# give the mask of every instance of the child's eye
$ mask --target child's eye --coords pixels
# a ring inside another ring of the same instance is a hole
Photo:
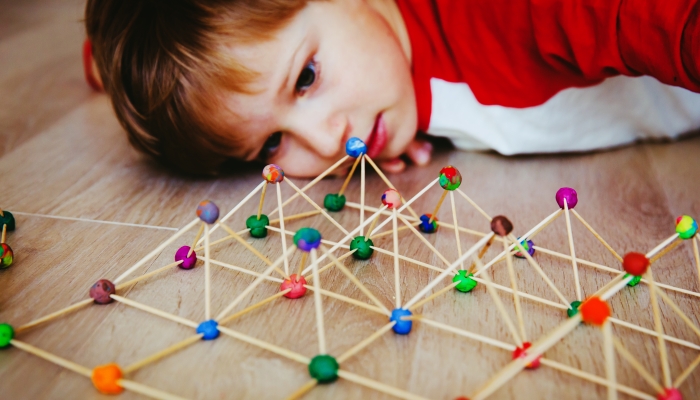
[[[279,146],[281,142],[282,134],[281,132],[275,132],[267,138],[263,146],[263,155],[269,155],[275,151]]]
[[[295,85],[295,89],[298,93],[302,93],[306,90],[315,82],[317,73],[317,68],[315,62],[312,60],[304,67],[299,76]]]

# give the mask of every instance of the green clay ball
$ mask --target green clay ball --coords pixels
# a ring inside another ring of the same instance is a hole
[[[327,194],[324,199],[324,206],[328,211],[335,212],[341,211],[343,209],[346,202],[346,199],[344,195],[334,194]]]
[[[250,231],[251,236],[258,238],[263,238],[267,236],[267,228],[266,228],[269,224],[269,219],[267,215],[261,214],[259,221],[256,214],[249,217],[246,221],[246,226]]]
[[[0,215],[0,230],[1,232],[2,228],[3,225],[7,225],[7,231],[14,231],[16,226],[15,225],[15,219],[12,213],[8,211],[4,210],[3,211],[4,215]]]
[[[567,314],[569,318],[570,318],[578,314],[579,312],[579,310],[578,309],[581,304],[581,302],[579,301],[573,301],[571,304],[571,308],[569,309],[567,309]]]
[[[366,260],[370,258],[374,250],[370,247],[374,245],[372,240],[368,239],[364,236],[356,236],[350,244],[350,251],[357,249],[353,254],[354,258],[362,260]]]
[[[457,275],[454,276],[452,282],[461,282],[454,287],[459,291],[464,292],[469,292],[474,289],[477,285],[477,281],[472,278],[473,274],[465,270],[460,270]]]
[[[627,284],[627,286],[633,287],[635,286],[641,281],[642,277],[640,276],[634,276],[632,280],[630,280]],[[624,279],[628,278],[631,275],[629,274],[625,274]]]
[[[310,375],[320,383],[329,383],[335,381],[338,377],[339,365],[335,358],[329,355],[318,355],[312,359],[308,367]]]
[[[0,348],[5,348],[9,346],[11,341],[14,336],[14,330],[11,325],[3,322],[0,326]]]

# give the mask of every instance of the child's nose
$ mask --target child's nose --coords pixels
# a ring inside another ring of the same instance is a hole
[[[330,158],[338,155],[344,145],[344,139],[349,128],[349,124],[347,118],[341,115],[331,115],[326,118],[310,118],[305,121],[304,126],[300,133],[308,147],[312,148],[316,153],[325,158]]]

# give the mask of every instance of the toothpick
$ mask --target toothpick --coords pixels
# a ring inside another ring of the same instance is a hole
[[[458,225],[454,195],[455,194],[450,190],[450,199],[454,226],[457,227]],[[458,257],[461,257],[462,255],[461,243],[459,235],[459,230],[454,228],[457,249],[458,251]],[[463,261],[460,265],[460,270],[464,270],[464,264]]]
[[[399,214],[413,203],[417,199],[421,196],[426,192],[440,180],[437,178],[429,184],[418,193],[409,200],[402,203],[404,204],[397,210]],[[370,237],[373,232],[379,231],[387,224],[392,220],[388,217],[380,224],[373,230],[375,231],[370,232]],[[416,216],[412,219],[419,222],[420,218]]]
[[[363,157],[361,156],[357,158],[353,164],[352,167],[345,180],[338,193],[338,196],[343,195],[343,194],[347,187],[356,169],[356,168]]]
[[[607,380],[612,383],[608,387],[608,400],[617,400],[617,383],[615,367],[615,358],[614,347],[612,337],[611,323],[607,320],[603,325],[602,329],[604,341],[604,352],[606,376]]]
[[[655,331],[645,328],[611,317],[607,318],[613,323],[645,334],[647,335],[656,337],[658,335]],[[664,339],[669,342],[675,343],[688,348],[696,350],[700,350],[700,345],[684,340],[676,338],[666,334],[664,334]]]
[[[292,360],[299,362],[299,363],[308,365],[311,361],[309,358],[297,353],[252,337],[223,326],[219,325],[218,328],[221,333],[232,337],[247,343],[269,351]]]
[[[366,237],[365,238],[365,243],[369,238],[370,240],[370,236],[374,229],[376,224],[379,219],[379,215],[377,215],[377,217],[372,219],[372,220],[371,224],[367,232],[368,233]],[[700,270],[700,265],[698,268],[699,272]],[[361,226],[363,225],[361,224],[360,224]]]
[[[430,242],[422,235],[420,233],[415,227],[407,221],[398,213],[396,215],[402,222],[406,226],[430,249],[448,266],[452,265],[451,264]]]
[[[267,189],[269,181],[265,180],[265,183],[262,189],[257,215],[257,220],[259,221],[261,217],[262,213],[262,210]],[[280,207],[279,206],[281,212],[281,205]],[[279,189],[279,185],[277,185],[278,187]],[[282,219],[283,221],[283,217],[281,217]]]
[[[115,286],[116,291],[119,291],[136,283],[149,278],[161,272],[165,271],[181,264],[185,260],[181,260],[169,264],[165,266],[145,274],[128,281]]]
[[[458,188],[455,190],[466,200],[480,213],[490,222],[493,219],[482,209],[468,196],[460,189]]]
[[[10,344],[26,352],[51,362],[62,367],[89,378],[92,376],[92,370],[76,363],[65,359],[16,339],[10,340]]]
[[[341,364],[346,361],[351,357],[359,352],[368,346],[380,337],[393,328],[396,323],[395,321],[391,321],[375,332],[367,338],[362,341],[348,350],[337,358],[337,362]]]
[[[317,215],[321,212],[317,210],[313,210],[313,211],[304,212],[284,217],[284,222],[288,222],[292,220],[304,218]],[[279,218],[270,221],[270,225],[272,225],[280,222]]]
[[[264,262],[269,266],[274,263],[270,260],[251,245],[244,239],[225,224],[221,223],[220,226],[225,230],[236,240]],[[288,276],[285,272],[278,268],[275,269],[279,274],[285,278],[288,278]],[[288,254],[287,252],[283,252],[283,254]]]
[[[7,224],[3,224],[2,235],[2,237],[0,243],[4,244],[6,242],[6,238]]]
[[[301,276],[307,260],[307,254],[309,253],[303,252],[302,255],[299,265],[298,273],[297,274],[297,278]]]
[[[402,320],[412,320],[419,321],[422,323],[462,336],[496,347],[506,350],[511,352],[517,347],[509,343],[499,341],[486,336],[481,335],[431,320],[421,316],[414,316],[408,317],[403,317]]]
[[[285,231],[285,222],[283,212],[282,199],[281,190],[281,186],[278,182],[276,185],[277,193],[278,206],[280,218],[280,227],[283,233]],[[281,237],[282,248],[283,254],[287,254],[287,239],[285,234],[282,234]],[[289,260],[285,255],[284,262],[284,273],[286,278],[290,277],[289,276]]]
[[[444,288],[434,293],[422,300],[413,305],[409,310],[412,312],[428,302],[448,292],[456,287],[461,281],[457,281]]]
[[[394,266],[395,302],[396,308],[400,308],[401,304],[400,282],[399,261],[398,257],[399,251],[398,241],[397,222],[397,212],[395,207],[393,210],[393,219],[392,223],[393,227]]]
[[[337,373],[339,377],[354,383],[371,388],[380,392],[404,399],[411,400],[428,400],[423,397],[401,390],[379,382],[361,376],[342,369],[340,369]]]
[[[4,212],[0,207],[0,216],[4,217]]]
[[[318,385],[318,381],[315,379],[313,379],[307,382],[288,397],[287,400],[297,400],[301,398],[308,392]]]
[[[675,233],[667,239],[665,240],[645,255],[648,259],[650,259],[656,254],[664,248],[670,244],[679,237],[679,233]]]
[[[318,272],[318,259],[315,247],[311,251],[312,269],[313,275],[314,299],[316,314],[317,330],[319,346],[319,354],[327,354],[324,326],[321,292],[319,291],[320,287],[320,278]]]
[[[18,334],[43,323],[48,322],[52,320],[67,314],[74,311],[81,309],[95,302],[92,298],[88,298],[65,308],[52,313],[34,320],[14,330],[16,334]]]
[[[219,323],[221,325],[225,324],[258,308],[278,298],[283,296],[288,293],[293,289],[288,288],[284,290],[277,293],[273,295],[234,314],[221,320]]]
[[[243,268],[231,264],[225,263],[211,258],[210,262],[211,264],[219,266],[239,272],[257,277],[262,276],[263,274]],[[268,281],[273,282],[280,284],[284,281],[282,279],[270,276],[264,276],[264,279]],[[198,257],[198,259],[203,260],[203,257]]]
[[[679,237],[666,247],[651,258],[649,260],[650,264],[652,264],[675,248],[683,242],[684,240]]]
[[[617,338],[612,337],[613,344],[617,351],[639,374],[649,385],[653,387],[655,391],[659,394],[664,394],[665,390],[644,367],[622,344]]]
[[[123,297],[115,294],[110,295],[110,297],[115,300],[119,302],[141,310],[161,317],[196,329],[198,326],[198,324],[192,321],[157,309],[137,302]]]
[[[213,234],[218,228],[220,223],[225,222],[233,215],[242,207],[263,188],[264,185],[266,185],[266,180],[262,180],[258,186],[240,201],[240,202],[215,224],[213,226],[210,233]],[[197,243],[198,247],[202,243],[203,239],[199,239],[201,240]]]
[[[695,240],[693,240],[693,252],[695,260],[696,268],[698,274],[698,278],[700,282],[700,252],[698,248],[698,243],[700,243],[700,239],[696,233],[695,238]]]
[[[569,307],[565,306],[560,303],[554,302],[537,296],[531,295],[525,292],[519,292],[519,296],[533,301],[553,307],[558,309],[565,310],[569,309]],[[508,287],[497,284],[492,282],[491,285],[496,289],[512,294],[514,293],[512,289]],[[486,285],[486,281],[480,278],[472,277],[476,282]]]
[[[350,157],[346,155],[341,159],[333,165],[323,172],[310,182],[301,189],[301,191],[305,192],[319,182],[326,176],[337,168],[350,158]],[[299,193],[295,193],[295,194],[288,198],[282,205],[284,207],[301,195]],[[272,211],[269,216],[275,215],[279,210],[279,208]]]
[[[379,308],[362,302],[346,296],[342,295],[323,289],[317,289],[321,294],[338,300],[343,301],[348,303],[383,315],[387,315],[386,312]],[[303,286],[310,290],[316,290],[313,286],[307,284]]]
[[[573,237],[569,212],[568,203],[566,199],[564,199],[564,207],[568,238],[570,250],[572,264],[574,273],[574,278],[576,293],[576,297],[578,301],[582,301],[582,296],[579,278],[577,262],[576,261],[575,249],[573,241]]]
[[[195,247],[201,236],[203,231],[206,224],[203,221],[193,242],[193,244],[190,248],[187,254],[187,258],[191,257],[191,256],[194,251]]]
[[[139,394],[147,396],[153,398],[161,400],[185,400],[184,398],[170,394],[154,388],[129,380],[123,379],[119,379],[116,383],[124,388]]]
[[[390,182],[381,169],[380,170],[371,158],[365,154],[364,158],[365,157],[375,171],[389,188],[396,189],[396,187]],[[402,195],[401,199],[404,204],[400,210],[399,208],[399,212],[403,211],[404,208],[407,208],[409,212],[414,218],[419,219],[418,215],[410,206],[411,202],[406,202]],[[437,178],[434,182],[438,182]]]
[[[663,299],[686,324],[693,330],[696,335],[700,338],[700,330],[696,324],[680,309],[676,303],[661,290],[658,286],[654,285],[656,291]]]
[[[324,210],[296,186],[290,179],[286,178],[283,182],[285,182],[289,185],[315,208],[319,211],[332,223],[345,234],[347,235],[350,233]]]
[[[122,369],[123,374],[126,375],[134,372],[148,365],[189,346],[201,340],[203,334],[197,334],[186,339],[160,351],[128,366]]]
[[[478,254],[478,259],[481,260],[489,249],[493,242],[495,238],[495,236],[493,236],[484,246],[480,251]],[[475,272],[476,263],[474,262],[473,261],[468,270],[471,274]],[[508,252],[510,252],[510,247],[508,247]],[[506,243],[505,241],[502,243]]]
[[[591,227],[575,209],[570,210],[589,231],[604,245],[619,262],[623,262],[623,259],[604,239]]]
[[[373,240],[386,236],[393,235],[394,231],[393,232],[393,229],[378,233],[368,238]],[[409,226],[402,226],[397,228],[397,232],[399,232],[410,229],[409,228]],[[421,223],[412,223],[411,226],[415,227],[419,225]]]
[[[238,304],[263,281],[265,277],[271,274],[283,261],[284,257],[288,256],[297,246],[291,246],[288,250],[273,263],[245,289],[215,318],[216,321],[220,321]]]
[[[700,354],[699,356],[695,358],[693,362],[678,376],[674,382],[673,385],[674,388],[679,388],[682,384],[690,375],[700,363]]]
[[[398,254],[398,259],[409,262],[413,264],[433,270],[439,272],[444,272],[445,269],[433,266],[433,265],[416,260],[409,257]],[[392,251],[386,250],[382,248],[374,246],[370,247],[375,251],[393,257],[395,253]]]
[[[432,223],[435,219],[438,212],[447,195],[448,191],[444,190],[429,220],[429,224],[433,224]]]
[[[351,256],[356,250],[357,249],[350,251],[337,258],[337,261],[341,261]],[[319,269],[319,274],[323,273],[325,271],[334,265],[334,262],[332,261],[323,267]],[[312,280],[312,276],[304,276],[304,277],[307,281],[308,282]]]
[[[528,263],[532,266],[545,281],[560,299],[564,305],[565,305],[569,308],[571,307],[568,301],[544,272],[536,261],[530,255],[524,248],[520,242],[516,239],[515,244],[518,248],[523,256],[527,259]]]
[[[511,283],[511,287],[513,291],[514,300],[516,315],[518,319],[521,336],[523,342],[527,342],[527,337],[525,329],[524,321],[518,292],[518,288],[515,274],[514,270],[512,256],[508,250],[506,256],[506,262],[509,275]],[[503,244],[505,250],[509,247],[508,243],[504,241]],[[486,273],[485,276],[489,276]]]
[[[366,177],[365,168],[365,164],[364,153],[361,156],[362,159],[361,164],[361,195],[360,202],[361,200],[360,207],[360,226],[362,226],[364,221],[365,206],[365,181]],[[360,236],[364,236],[364,228],[360,228]]]
[[[672,384],[668,359],[666,346],[664,336],[663,326],[661,320],[658,300],[656,296],[657,292],[653,276],[652,269],[648,268],[645,274],[648,281],[649,281],[650,293],[655,328],[659,345],[659,352],[665,387],[671,387]]]
[[[211,294],[210,261],[210,250],[209,241],[210,237],[209,226],[207,223],[205,226],[204,242],[205,250],[205,311],[205,319],[207,320],[211,319]]]

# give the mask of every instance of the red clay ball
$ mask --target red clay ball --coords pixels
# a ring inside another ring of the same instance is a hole
[[[523,342],[522,348],[518,347],[513,351],[512,356],[513,360],[519,358],[523,358],[527,356],[527,349],[531,347],[531,342]],[[537,369],[540,365],[541,354],[525,367],[531,369]]]
[[[307,282],[303,276],[297,276],[297,274],[292,274],[289,279],[285,279],[280,288],[281,291],[291,288],[291,290],[283,296],[292,299],[303,297],[307,290],[305,286]]]
[[[623,261],[623,267],[625,271],[631,275],[640,276],[644,274],[648,268],[650,264],[649,259],[643,254],[635,252],[630,252],[624,256]]]
[[[679,390],[675,388],[666,388],[664,394],[659,394],[657,397],[658,400],[683,400],[683,398]]]
[[[602,326],[611,314],[610,309],[607,303],[598,297],[591,297],[579,306],[579,311],[584,322],[595,325]]]

